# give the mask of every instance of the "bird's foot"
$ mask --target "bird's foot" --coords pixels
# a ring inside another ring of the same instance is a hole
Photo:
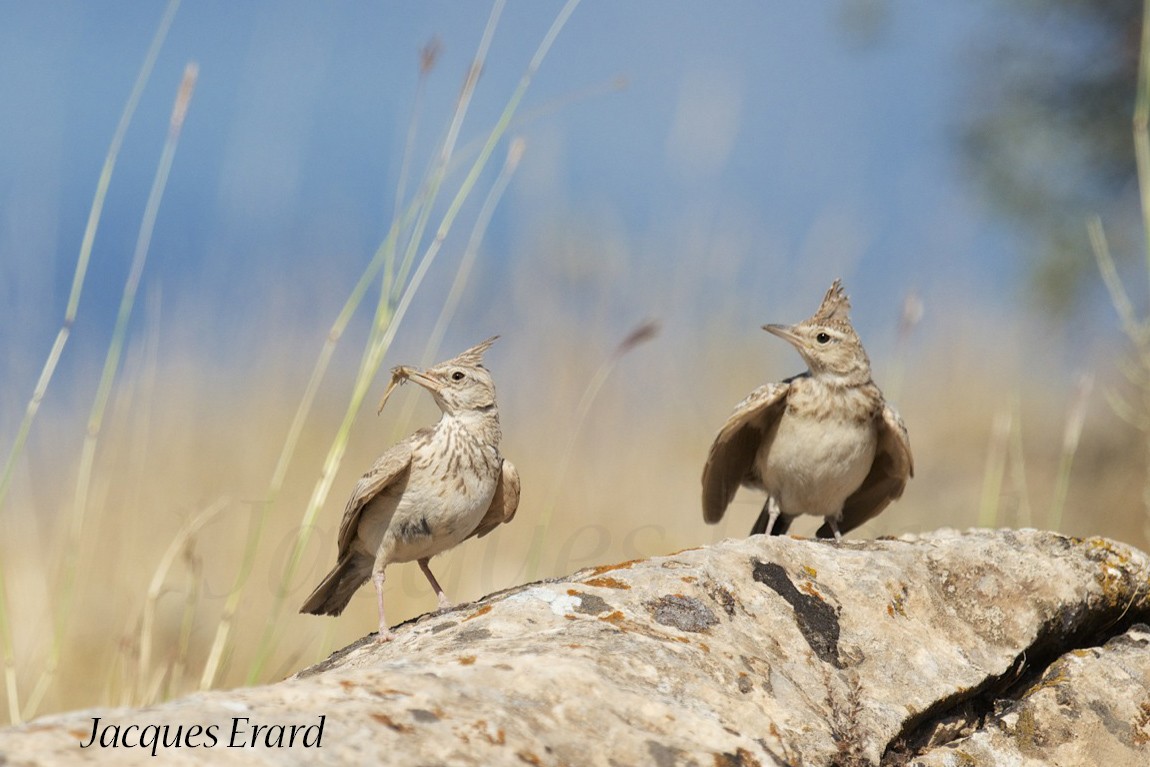
[[[417,562],[436,594],[438,601],[437,613],[449,609],[453,606],[447,597],[444,591],[432,573],[429,566],[429,558],[420,558]]]
[[[389,628],[386,620],[383,599],[383,592],[385,580],[384,572],[381,570],[372,574],[372,580],[376,591],[379,620],[379,630],[376,639],[376,643],[384,643],[390,641],[394,637]]]

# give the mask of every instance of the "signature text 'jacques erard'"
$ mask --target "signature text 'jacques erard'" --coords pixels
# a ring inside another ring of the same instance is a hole
[[[155,757],[160,749],[213,748],[219,746],[231,748],[321,748],[326,716],[320,715],[314,724],[270,724],[253,721],[250,717],[232,717],[228,725],[216,723],[184,725],[162,724],[143,725],[139,724],[120,725],[104,722],[102,717],[92,717],[92,730],[80,744],[83,749],[92,747],[140,749],[148,751]]]

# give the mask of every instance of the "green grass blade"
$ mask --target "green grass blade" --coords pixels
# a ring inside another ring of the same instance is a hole
[[[1133,121],[1133,134],[1143,222],[1145,226],[1150,227],[1150,2],[1144,2],[1140,46],[1140,56],[1135,107]],[[1150,237],[1145,237],[1145,260],[1147,277],[1150,281]]]
[[[32,425],[74,324],[95,238],[107,193],[124,138],[179,5],[181,0],[170,0],[152,41],[120,117],[103,164],[89,213],[74,273],[64,320],[35,387],[0,477],[0,509],[2,509],[11,483],[15,464],[22,453]]]
[[[101,377],[89,416],[87,434],[82,451],[73,509],[66,534],[63,538],[64,546],[58,557],[62,573],[58,590],[52,658],[58,658],[59,646],[68,623],[75,590],[75,554],[80,548],[97,448],[105,414],[121,359],[137,291],[145,266],[156,219],[179,141],[180,134],[198,74],[198,69],[194,63],[186,66],[171,116],[168,133],[145,208],[129,274],[125,284],[110,345],[107,353]],[[53,674],[58,661],[51,660],[47,674]]]
[[[68,340],[76,318],[94,243],[107,193],[126,133],[180,4],[180,0],[169,0],[137,75],[114,132],[100,172],[81,243],[64,318],[31,396],[0,476],[0,511],[4,507],[11,485],[16,465],[22,455],[33,424]],[[11,629],[4,617],[7,613],[3,575],[0,571],[0,655],[5,669],[6,691],[10,720],[15,723],[22,719],[17,691]]]
[[[325,502],[346,449],[351,429],[382,360],[419,286],[438,253],[462,206],[473,190],[492,153],[502,138],[533,78],[558,34],[580,1],[568,0],[549,28],[476,159],[441,219],[435,235],[409,279],[398,280],[393,284],[405,286],[398,302],[393,303],[386,290],[382,292],[375,319],[373,336],[365,350],[349,404],[315,486],[277,592],[270,619],[248,676],[249,683],[257,682],[273,650],[286,596],[314,527],[315,519]],[[453,147],[463,120],[459,110],[466,108],[482,67],[482,61],[477,58],[468,75],[444,146]],[[443,154],[428,188],[436,192],[450,161],[450,151]],[[493,14],[502,8],[502,2],[497,2]],[[402,263],[399,268],[401,276],[404,272]],[[480,51],[485,52],[482,41]]]

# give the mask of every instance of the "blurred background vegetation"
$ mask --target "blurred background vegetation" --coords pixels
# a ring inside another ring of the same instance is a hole
[[[263,1],[235,6],[0,2],[0,461],[5,461],[0,501],[0,722],[91,704],[142,703],[201,688],[280,679],[374,628],[370,587],[335,621],[294,612],[332,562],[344,499],[357,478],[388,445],[439,414],[414,386],[398,391],[378,419],[371,411],[391,364],[429,364],[499,332],[487,361],[499,388],[506,454],[521,470],[524,497],[515,523],[436,560],[436,575],[457,602],[537,578],[746,534],[762,499],[741,493],[721,526],[702,524],[698,478],[713,432],[752,387],[802,370],[798,356],[758,327],[808,317],[832,279],[843,277],[879,382],[909,424],[918,470],[904,498],[852,538],[984,525],[1045,527],[1150,546],[1146,500],[1150,401],[1145,239],[1133,135],[1143,8],[1116,2],[997,0],[941,6],[883,0],[766,8],[759,3],[424,3],[374,7]],[[436,604],[414,564],[389,570],[388,614],[400,621]],[[1115,264],[1109,290],[1099,275],[1100,233]],[[1115,283],[1126,291],[1126,314],[1115,313]]]
[[[971,177],[984,194],[988,205],[1007,222],[1018,226],[1028,277],[1027,286],[1042,309],[1060,318],[1075,318],[1098,293],[1097,271],[1092,260],[1083,257],[1090,249],[1083,221],[1088,215],[1100,214],[1111,223],[1112,237],[1123,254],[1138,253],[1142,236],[1131,122],[1138,70],[1142,4],[1112,0],[1085,2],[1078,0],[1001,0],[1003,19],[972,51],[971,102],[962,122],[962,147]]]

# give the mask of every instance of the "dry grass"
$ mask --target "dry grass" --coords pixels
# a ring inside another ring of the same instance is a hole
[[[368,587],[338,620],[297,615],[294,609],[332,564],[344,496],[374,457],[405,433],[438,417],[430,399],[408,386],[380,418],[359,413],[358,401],[380,394],[384,381],[371,382],[380,364],[414,363],[445,334],[443,357],[498,331],[505,336],[487,357],[500,391],[506,454],[519,467],[524,491],[515,523],[437,559],[436,575],[455,601],[471,600],[495,589],[604,562],[658,554],[746,533],[762,499],[741,493],[721,525],[709,529],[701,520],[698,477],[711,437],[736,402],[762,381],[798,372],[799,358],[744,321],[744,313],[702,296],[766,268],[775,283],[798,287],[796,276],[762,264],[753,240],[688,241],[680,250],[644,256],[590,228],[544,231],[522,252],[509,254],[505,280],[482,274],[495,266],[476,257],[480,236],[432,270],[424,257],[445,242],[436,235],[428,249],[385,243],[340,319],[299,336],[275,323],[235,326],[225,349],[192,345],[201,317],[166,315],[159,293],[147,294],[142,330],[124,336],[125,354],[102,420],[98,449],[84,453],[85,422],[100,373],[86,362],[53,389],[29,436],[0,509],[0,626],[7,654],[0,721],[87,705],[149,702],[209,684],[224,687],[280,678],[372,630],[376,614]],[[890,326],[862,323],[879,383],[895,391],[915,449],[917,474],[903,499],[855,536],[871,536],[976,524],[1055,526],[1071,534],[1107,534],[1146,547],[1139,494],[1147,464],[1138,435],[1095,398],[1074,393],[1080,372],[1056,361],[1072,353],[1052,339],[1036,352],[1026,318],[993,316],[899,330],[896,310],[885,313],[856,292],[855,304],[871,317],[891,316]],[[434,608],[435,598],[413,564],[389,572],[387,600],[393,621]],[[305,264],[276,284],[298,287],[252,290],[253,302],[289,307],[315,299],[308,289],[322,280]],[[814,306],[821,288],[752,310],[760,322],[799,319]],[[410,354],[389,349],[411,278],[424,276],[428,275],[395,342]],[[659,335],[620,345],[627,328],[652,313],[664,322]],[[377,288],[387,275],[372,325],[350,319],[369,287]],[[435,231],[431,208],[397,208],[397,221]],[[511,120],[518,92],[478,155],[484,161]],[[85,475],[80,535],[70,534],[76,484]],[[61,621],[60,564],[76,574]],[[16,423],[20,411],[5,399],[0,424]],[[476,182],[471,173],[452,176],[453,194]],[[960,317],[957,310],[926,304],[926,314]],[[78,357],[97,360],[103,352],[91,340]],[[795,531],[812,533],[815,520],[802,520]],[[486,205],[472,231],[483,233]],[[1113,371],[1097,370],[1103,388]],[[898,337],[890,351],[880,341]]]
[[[200,376],[207,363],[178,355],[158,358],[146,336],[133,345],[102,437],[83,542],[68,554],[79,574],[70,631],[61,638],[59,682],[47,693],[39,712],[100,703],[134,702],[195,689],[273,467],[308,373],[287,340],[276,341],[219,385]],[[665,552],[746,533],[761,501],[751,493],[740,494],[722,526],[706,527],[698,507],[698,477],[710,438],[735,401],[760,380],[797,370],[795,355],[764,340],[752,349],[737,348],[720,337],[657,338],[620,359],[570,447],[563,437],[579,428],[577,405],[588,382],[613,349],[610,339],[591,337],[552,346],[543,358],[532,349],[546,342],[518,321],[489,356],[503,403],[506,453],[520,468],[525,492],[516,522],[482,541],[473,541],[437,560],[440,580],[455,600],[468,600],[523,581],[535,546],[540,578],[595,564]],[[857,534],[866,536],[975,525],[994,419],[1003,408],[1014,408],[1026,473],[1018,485],[1007,478],[997,499],[995,524],[1044,526],[1058,486],[1062,431],[1073,388],[1000,375],[1002,362],[972,347],[948,360],[912,355],[901,407],[912,432],[918,471],[903,500]],[[78,462],[63,447],[75,444],[76,417],[46,414],[47,441],[35,445],[11,508],[0,520],[0,541],[21,690],[32,690],[51,653],[53,596],[45,567],[55,553],[54,522],[68,505]],[[215,683],[230,687],[246,681],[298,532],[298,525],[343,406],[336,392],[322,393],[301,437],[298,455],[266,528],[237,611],[233,647]],[[1063,529],[1074,534],[1108,534],[1142,546],[1139,492],[1143,468],[1135,437],[1117,425],[1103,403],[1089,406],[1067,497]],[[342,466],[284,597],[292,610],[331,564],[344,495],[360,473],[397,435],[437,417],[430,400],[409,387],[395,397],[415,400],[412,423],[396,423],[397,406],[355,424]],[[277,679],[372,630],[375,606],[368,587],[339,620],[289,614],[261,679]],[[435,607],[434,597],[414,565],[398,565],[388,578],[390,614],[398,621]],[[549,497],[555,506],[546,531],[539,528]],[[352,370],[332,374],[346,388]],[[566,474],[556,471],[569,449]],[[704,370],[725,370],[717,380]]]

